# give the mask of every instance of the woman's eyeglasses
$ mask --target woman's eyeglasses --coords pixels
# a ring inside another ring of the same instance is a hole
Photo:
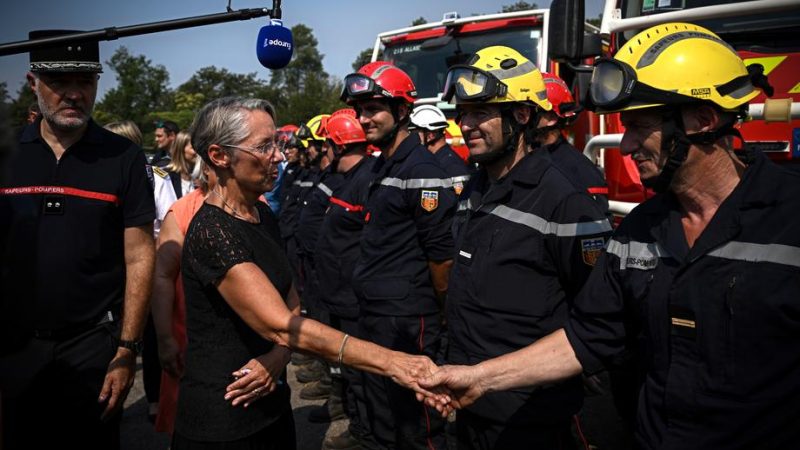
[[[284,154],[284,146],[282,142],[274,141],[269,141],[259,146],[253,147],[249,147],[237,145],[223,144],[218,144],[224,147],[233,148],[241,150],[246,151],[252,154],[257,154],[261,155],[272,156],[276,150]]]

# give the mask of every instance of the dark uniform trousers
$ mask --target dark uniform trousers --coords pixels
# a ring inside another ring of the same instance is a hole
[[[367,402],[369,422],[372,430],[382,448],[413,449],[446,449],[446,444],[443,432],[445,421],[437,411],[416,400],[414,392],[398,385],[387,377],[364,373],[364,389]],[[382,316],[363,313],[359,321],[360,333],[379,345],[410,354],[420,354],[435,359],[438,353],[441,339],[441,319],[439,313],[431,315],[418,317],[406,316]]]
[[[451,275],[447,304],[447,318],[450,335],[448,362],[452,364],[474,364],[521,349],[563,326],[572,300],[587,278],[611,231],[611,226],[591,197],[573,185],[558,168],[553,165],[547,152],[535,151],[518,162],[504,178],[493,182],[484,171],[477,173],[462,194],[454,225],[457,255]],[[583,397],[580,379],[576,377],[545,387],[517,389],[487,394],[457,416],[458,441],[461,448],[488,450],[537,448],[555,450],[572,448],[574,444],[569,437],[572,416],[579,411]]]
[[[349,420],[348,429],[352,435],[356,437],[363,446],[371,449],[379,447],[372,434],[370,427],[370,422],[366,400],[364,372],[348,366],[341,366],[341,375],[345,383],[343,401],[345,413]],[[363,339],[363,334],[359,327],[359,321],[357,317],[345,317],[334,313],[330,313],[331,326],[351,336]]]
[[[637,447],[648,449],[796,449],[800,440],[800,238],[800,177],[773,164],[762,153],[756,153],[736,188],[723,203],[690,249],[681,222],[681,206],[672,193],[657,195],[637,208],[621,222],[580,295],[576,297],[566,328],[567,337],[585,371],[592,373],[611,363],[623,350],[637,346],[646,370],[639,394],[636,425]]]
[[[331,193],[313,256],[318,278],[319,287],[323,306],[330,314],[331,326],[354,337],[363,338],[358,326],[359,304],[351,285],[352,272],[359,255],[359,245],[365,221],[364,206],[372,176],[371,169],[377,158],[366,157],[343,174],[343,183]],[[345,412],[349,420],[348,430],[364,448],[380,448],[371,432],[364,389],[364,373],[347,366],[342,366],[341,373],[345,383],[343,397]]]
[[[373,168],[374,177],[366,204],[367,222],[361,237],[360,256],[353,273],[353,288],[360,301],[360,326],[365,338],[391,349],[436,358],[441,340],[441,316],[432,285],[427,261],[444,261],[452,258],[452,217],[456,204],[451,179],[428,150],[419,144],[419,137],[415,133],[404,140],[389,159],[379,158]],[[389,448],[444,449],[444,421],[437,412],[417,401],[413,392],[395,385],[390,379],[365,374],[365,388],[373,434],[382,446]]]
[[[284,187],[285,193],[281,203],[281,210],[279,216],[279,224],[281,235],[286,248],[286,253],[293,271],[293,281],[298,294],[302,295],[303,283],[297,244],[295,237],[296,228],[300,210],[302,207],[302,198],[308,187],[313,185],[313,182],[306,180],[310,173],[298,165],[287,170],[291,170],[292,174],[286,178]]]
[[[74,448],[104,450],[119,448],[119,424],[121,413],[115,415],[107,422],[101,422],[100,417],[107,403],[99,403],[98,399],[110,361],[117,352],[118,323],[109,323],[93,327],[77,335],[64,338],[33,338],[22,348],[0,358],[0,383],[4,420],[3,429],[5,450],[32,449]]]
[[[303,206],[299,214],[297,228],[294,236],[298,246],[299,258],[304,280],[304,290],[301,299],[308,317],[331,326],[329,314],[322,301],[317,270],[314,258],[315,250],[331,195],[343,182],[343,175],[333,171],[333,165],[318,173],[312,180],[314,187],[309,190],[303,201]]]

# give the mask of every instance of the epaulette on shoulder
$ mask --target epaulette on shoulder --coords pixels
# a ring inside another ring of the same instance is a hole
[[[165,170],[161,168],[156,166],[152,166],[152,171],[153,169],[154,174],[164,179],[168,178],[169,174]]]

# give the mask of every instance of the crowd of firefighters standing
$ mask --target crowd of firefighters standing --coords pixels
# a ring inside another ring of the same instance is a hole
[[[465,162],[446,144],[444,113],[433,105],[415,105],[416,91],[410,76],[391,63],[376,61],[345,77],[342,98],[349,107],[315,117],[298,126],[276,127],[276,112],[266,100],[228,98],[211,101],[198,113],[190,132],[202,187],[172,206],[173,217],[162,224],[156,270],[176,287],[156,291],[186,297],[173,305],[181,336],[171,354],[182,351],[178,395],[160,406],[174,428],[172,449],[293,448],[295,433],[284,370],[293,349],[307,398],[329,398],[311,420],[350,419],[347,432],[325,440],[324,448],[444,449],[451,438],[459,449],[577,448],[572,427],[584,398],[584,376],[610,367],[618,378],[618,407],[636,430],[636,444],[643,448],[781,448],[796,438],[800,416],[800,361],[790,345],[800,337],[797,310],[800,244],[788,230],[797,225],[798,179],[747,148],[734,151],[735,123],[745,117],[747,103],[769,85],[758,68],[750,68],[712,32],[690,24],[666,24],[647,30],[624,45],[617,58],[598,61],[585,104],[598,113],[621,112],[626,131],[621,150],[636,162],[644,184],[658,193],[613,230],[602,172],[566,141],[563,130],[581,111],[563,80],[542,71],[516,50],[498,45],[480,49],[467,63],[449,68],[441,99],[452,104],[470,155]],[[45,192],[43,215],[64,216],[63,195],[88,197],[85,191],[36,190],[19,177],[3,192],[18,215],[32,195]],[[92,330],[73,328],[34,332],[34,339],[57,344]],[[24,342],[3,356],[4,387],[13,386],[6,373],[16,354],[44,354]],[[37,412],[9,390],[21,424]],[[111,363],[138,349],[123,327],[120,349]],[[30,79],[58,92],[54,76],[32,62],[42,74]],[[100,326],[113,322],[119,311],[102,308]],[[39,120],[25,131],[25,142],[37,142]],[[687,61],[704,74],[700,78],[675,66]],[[275,192],[274,216],[261,194]],[[130,225],[154,218],[131,211]],[[446,433],[447,416],[458,407],[453,429]],[[709,82],[715,91],[700,95]],[[776,350],[769,362],[761,353]],[[164,323],[154,307],[154,322]]]

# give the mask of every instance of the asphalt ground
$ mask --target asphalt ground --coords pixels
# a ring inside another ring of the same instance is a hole
[[[582,433],[593,450],[627,450],[632,449],[624,423],[619,418],[614,408],[610,394],[606,388],[604,393],[586,396],[584,408],[579,415]],[[141,373],[141,365],[139,361],[135,383],[126,401],[121,428],[122,450],[163,450],[169,448],[169,437],[163,433],[156,433],[153,425],[147,420],[147,404],[144,394]],[[323,404],[323,401],[307,401],[299,398],[299,392],[303,385],[297,381],[294,374],[297,369],[291,362],[287,368],[289,384],[292,390],[292,403],[297,433],[297,450],[320,450],[325,437],[338,435],[346,429],[348,421],[342,420],[329,424],[315,424],[307,420],[309,412],[315,407]],[[601,375],[600,379],[604,386],[608,386],[607,376]]]

